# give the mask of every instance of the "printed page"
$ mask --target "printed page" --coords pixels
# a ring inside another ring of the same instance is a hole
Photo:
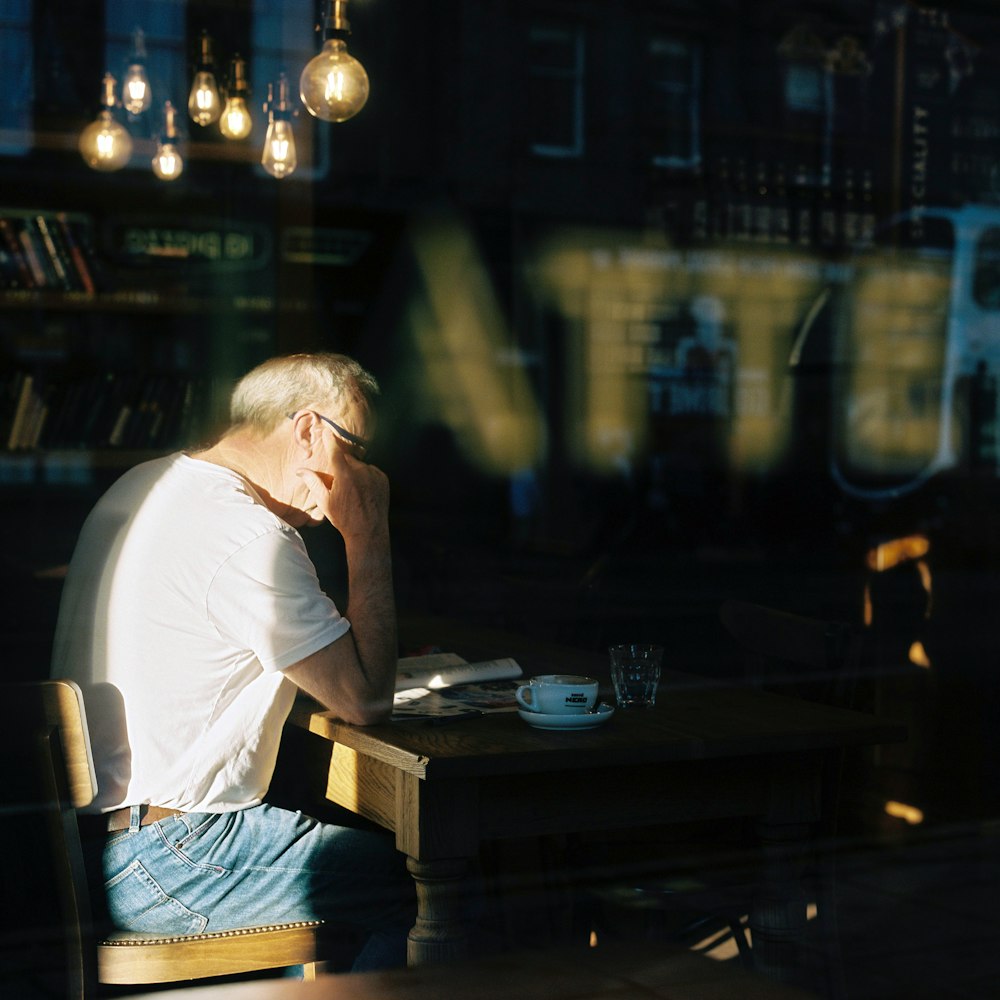
[[[398,663],[395,689],[397,693],[415,688],[437,690],[460,684],[478,683],[495,680],[519,678],[522,673],[520,666],[511,658],[505,658],[469,663],[455,653],[440,653],[430,655],[401,658]]]
[[[478,683],[464,684],[436,690],[425,688],[415,688],[395,693],[392,721],[419,720],[433,720],[466,717],[497,712],[510,712],[518,709],[514,693],[518,684],[517,679],[502,679]]]

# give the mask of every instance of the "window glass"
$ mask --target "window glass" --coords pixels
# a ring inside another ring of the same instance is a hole
[[[299,97],[299,77],[304,66],[319,50],[322,41],[315,31],[316,17],[315,5],[309,0],[253,0],[252,51],[248,67],[251,84],[251,108],[255,115],[254,143],[262,147],[267,127],[267,114],[260,110],[267,97],[269,82],[276,86],[281,72],[286,73],[290,105],[300,113],[292,119],[298,162],[294,177],[301,179],[315,179],[326,176],[330,166],[329,154],[331,130],[339,126],[319,122],[303,109]],[[263,167],[255,168],[264,176]]]
[[[983,308],[992,310],[1000,309],[1000,229],[992,228],[985,231],[977,244],[974,269],[973,288],[974,301]]]
[[[667,37],[655,37],[649,42],[648,53],[650,76],[652,130],[654,146],[653,161],[657,166],[678,167],[696,167],[700,161],[700,49],[689,41]]]
[[[789,110],[818,114],[824,110],[823,73],[820,67],[815,65],[793,63],[788,66],[785,72],[785,103]]]
[[[530,26],[528,34],[528,94],[526,103],[530,148],[536,155],[577,157],[583,154],[583,89],[584,43],[582,27],[578,25],[536,25]]]
[[[105,67],[117,80],[117,94],[120,101],[128,67],[136,57],[136,33],[141,31],[145,56],[142,60],[149,82],[152,102],[148,110],[136,116],[120,111],[130,133],[135,137],[147,138],[158,135],[162,131],[164,102],[169,99],[178,111],[177,120],[178,130],[182,136],[186,132],[183,114],[186,107],[190,81],[186,78],[187,60],[185,49],[185,3],[181,0],[105,0]],[[147,170],[150,164],[143,158],[133,156],[130,167]],[[101,95],[100,82],[98,78],[94,81],[93,102],[96,108]]]
[[[141,29],[146,53],[145,64],[153,94],[152,108],[138,116],[128,116],[128,127],[133,136],[155,138],[163,128],[163,101],[170,99],[177,111],[176,122],[181,138],[199,139],[200,127],[191,123],[186,111],[191,81],[189,76],[194,52],[188,52],[186,36],[187,0],[105,0],[106,38],[106,66],[117,78],[119,92],[134,52],[136,29]],[[255,124],[249,140],[253,148],[255,169],[264,172],[257,162],[266,131],[267,117],[262,109],[269,82],[276,82],[281,71],[287,73],[290,102],[301,112],[293,121],[298,160],[295,177],[314,179],[328,170],[328,142],[315,143],[319,130],[312,118],[301,110],[298,94],[298,80],[302,67],[318,51],[314,6],[310,0],[253,0],[252,11],[251,53],[246,54],[251,93],[248,102]],[[225,37],[213,37],[217,81],[223,87],[229,70],[230,43]],[[143,158],[132,157],[136,169],[149,169]],[[100,96],[100,79],[94,82],[94,105]]]
[[[0,0],[0,154],[17,155],[26,153],[32,144],[31,113],[33,102],[33,50],[31,39],[32,0]]]

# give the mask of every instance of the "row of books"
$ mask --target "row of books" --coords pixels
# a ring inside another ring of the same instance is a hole
[[[100,276],[92,246],[89,220],[84,216],[60,212],[41,212],[0,210],[0,290],[38,290],[81,293],[94,296],[101,288]]]
[[[86,448],[161,449],[191,440],[205,399],[204,381],[176,374],[146,374],[123,372],[105,372],[58,379],[21,371],[0,377],[0,444],[9,450]]]

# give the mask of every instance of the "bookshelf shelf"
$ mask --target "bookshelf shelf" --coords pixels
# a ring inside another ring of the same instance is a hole
[[[80,450],[131,449],[165,449],[191,436],[204,417],[211,381],[198,374],[117,369],[67,371],[56,366],[37,366],[32,369],[20,368],[0,378],[0,446],[10,453],[55,452]]]
[[[148,313],[158,315],[175,315],[229,312],[266,315],[274,311],[275,303],[270,296],[207,296],[177,295],[151,289],[89,294],[81,292],[14,289],[0,291],[0,308],[14,310],[38,310],[104,313]],[[282,307],[297,311],[295,303]]]

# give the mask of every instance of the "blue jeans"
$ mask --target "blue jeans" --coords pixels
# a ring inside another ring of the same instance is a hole
[[[406,965],[406,935],[415,918],[415,891],[404,860],[388,835],[322,823],[301,813],[265,804],[229,813],[189,813],[107,835],[101,860],[109,919],[118,929],[166,934],[189,934],[279,922],[320,919],[359,930],[366,939],[352,967],[357,971]]]

